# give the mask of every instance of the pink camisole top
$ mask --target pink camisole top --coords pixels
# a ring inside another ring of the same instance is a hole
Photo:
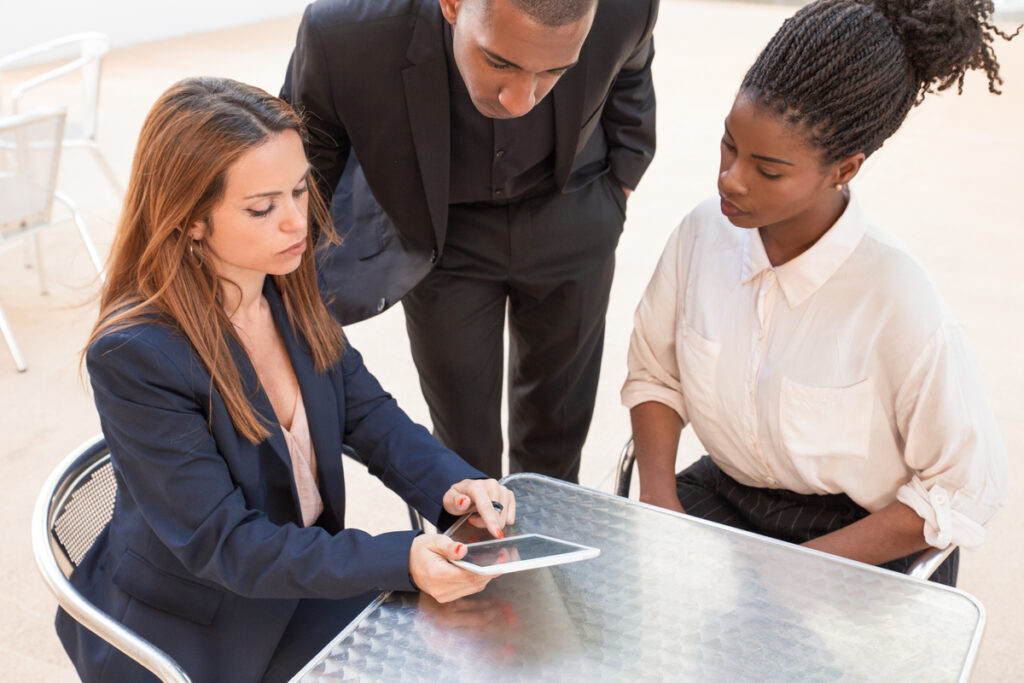
[[[316,521],[324,509],[323,502],[318,487],[318,480],[315,455],[312,444],[301,391],[297,391],[295,405],[290,423],[292,428],[288,429],[281,426],[289,452],[301,509],[303,525],[307,527]]]

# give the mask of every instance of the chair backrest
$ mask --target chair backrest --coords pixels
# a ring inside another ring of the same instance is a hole
[[[51,531],[54,549],[66,577],[70,576],[111,520],[117,495],[117,486],[108,450],[103,441],[86,450],[73,467],[68,470],[60,488],[56,491],[51,503],[48,524]]]
[[[75,589],[68,579],[112,518],[117,496],[117,484],[106,443],[102,435],[97,435],[66,457],[49,476],[37,499],[32,519],[32,543],[34,556],[43,578],[61,606],[71,617],[166,682],[187,683],[191,680],[176,662],[165,653],[97,608]]]
[[[0,118],[0,243],[6,237],[49,224],[55,195],[65,119],[65,109],[53,108],[22,115]]]
[[[109,38],[102,33],[86,32],[66,36],[42,43],[0,58],[0,78],[4,71],[35,63],[56,62],[53,67],[16,85],[11,91],[9,113],[14,114],[24,109],[22,99],[28,91],[67,75],[79,72],[81,79],[81,106],[72,106],[72,115],[78,124],[79,132],[83,137],[91,140],[95,139],[99,99],[99,90],[103,58],[110,50]]]

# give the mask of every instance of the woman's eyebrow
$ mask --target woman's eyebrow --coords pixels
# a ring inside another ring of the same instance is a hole
[[[751,157],[760,160],[787,165],[793,167],[797,164],[782,159],[756,154],[750,154]],[[733,136],[729,130],[727,124],[723,124],[727,136],[734,139]]]
[[[280,191],[266,191],[268,192],[256,193],[248,196],[243,199],[246,200],[257,198],[277,196],[283,193]],[[307,166],[298,182],[302,182],[312,169],[312,166]]]
[[[795,164],[781,159],[755,154],[751,154],[750,157],[770,162],[784,164],[795,168]]]
[[[276,196],[282,194],[280,191],[269,191],[267,192],[257,193],[244,197],[245,201],[246,200],[257,198],[268,197]]]

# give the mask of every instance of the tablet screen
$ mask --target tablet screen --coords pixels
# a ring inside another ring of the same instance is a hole
[[[537,560],[537,559],[589,550],[587,547],[535,534],[527,534],[494,541],[488,541],[477,544],[469,544],[463,561],[482,567],[486,567],[514,562]]]

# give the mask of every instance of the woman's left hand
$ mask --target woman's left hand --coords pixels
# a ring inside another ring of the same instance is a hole
[[[460,516],[470,512],[476,512],[468,520],[471,525],[480,528],[486,528],[490,534],[496,538],[504,538],[502,530],[506,525],[515,523],[515,497],[511,490],[503,486],[493,479],[465,479],[451,486],[443,498],[444,510],[453,515]],[[499,503],[500,510],[492,503]]]

